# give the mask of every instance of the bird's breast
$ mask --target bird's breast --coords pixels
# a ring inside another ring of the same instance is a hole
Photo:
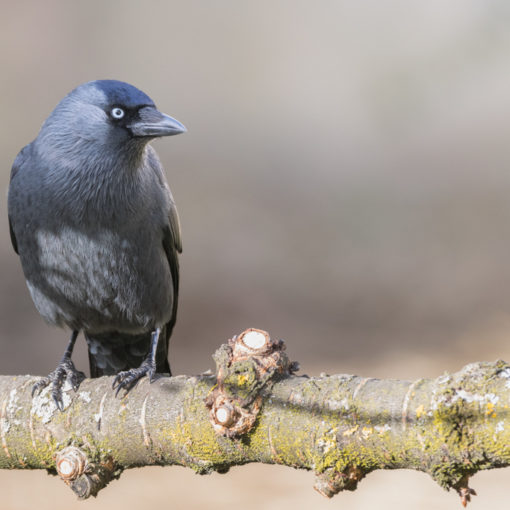
[[[91,331],[114,329],[132,332],[146,329],[165,322],[169,317],[173,295],[171,277],[161,241],[156,234],[146,230],[121,230],[62,227],[54,230],[40,228],[35,231],[35,250],[22,250],[29,257],[21,257],[29,286],[37,306],[39,301],[45,312],[39,310],[50,322],[61,323]]]

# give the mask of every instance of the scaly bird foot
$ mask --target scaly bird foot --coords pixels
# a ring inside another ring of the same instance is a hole
[[[60,411],[64,410],[62,391],[63,386],[66,380],[70,383],[74,391],[76,391],[81,383],[85,378],[85,374],[75,368],[74,363],[69,359],[64,359],[58,364],[57,368],[46,377],[41,378],[32,388],[32,397],[51,383],[51,395],[54,402]]]
[[[126,394],[133,388],[140,379],[147,375],[149,377],[149,381],[153,382],[156,371],[156,365],[154,361],[148,360],[147,359],[137,368],[135,368],[118,373],[113,382],[112,387],[116,391],[115,396],[117,396],[121,389],[124,389]]]

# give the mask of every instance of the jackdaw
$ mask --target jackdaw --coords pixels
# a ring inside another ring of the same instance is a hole
[[[152,382],[155,373],[171,373],[167,357],[169,339],[176,320],[179,282],[178,254],[181,250],[180,226],[175,204],[156,153],[148,142],[157,137],[175,135],[187,131],[180,122],[158,111],[154,103],[145,93],[126,83],[113,80],[97,80],[80,85],[62,100],[44,123],[36,139],[21,150],[13,164],[8,196],[8,210],[11,239],[14,249],[19,255],[29,291],[38,311],[49,324],[72,329],[72,335],[63,357],[53,372],[34,385],[33,394],[51,383],[51,396],[59,408],[63,409],[62,388],[66,378],[76,390],[84,375],[75,368],[71,356],[78,333],[83,330],[88,346],[91,377],[117,374],[113,384],[114,389],[128,391],[146,374]]]

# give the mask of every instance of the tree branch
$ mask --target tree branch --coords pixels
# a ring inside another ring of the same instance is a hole
[[[270,383],[257,388],[256,396],[261,398],[261,406],[251,429],[235,437],[221,434],[211,422],[211,413],[204,402],[221,382],[215,375],[160,377],[151,385],[144,379],[124,398],[116,398],[111,388],[113,377],[84,380],[76,394],[71,388],[64,388],[64,412],[57,411],[48,387],[32,399],[31,390],[37,378],[30,376],[0,376],[0,469],[46,469],[59,474],[82,498],[94,494],[124,469],[149,465],[183,465],[203,474],[213,471],[226,472],[232,466],[255,462],[286,465],[315,471],[317,475],[315,489],[329,497],[344,489],[354,490],[359,480],[372,470],[406,468],[427,472],[443,487],[457,489],[464,505],[474,492],[467,485],[468,478],[479,470],[510,466],[510,364],[499,361],[491,363],[472,363],[456,374],[414,381],[382,380],[346,375],[311,377],[277,373]],[[243,389],[244,373],[237,369],[239,388]],[[255,401],[244,398],[240,405]],[[223,358],[221,363],[234,363]]]

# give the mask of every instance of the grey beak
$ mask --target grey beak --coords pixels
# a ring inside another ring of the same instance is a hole
[[[134,136],[147,137],[157,137],[177,135],[187,131],[183,124],[171,117],[158,111],[155,107],[151,106],[140,108],[139,113],[139,118],[133,122],[128,126]]]

